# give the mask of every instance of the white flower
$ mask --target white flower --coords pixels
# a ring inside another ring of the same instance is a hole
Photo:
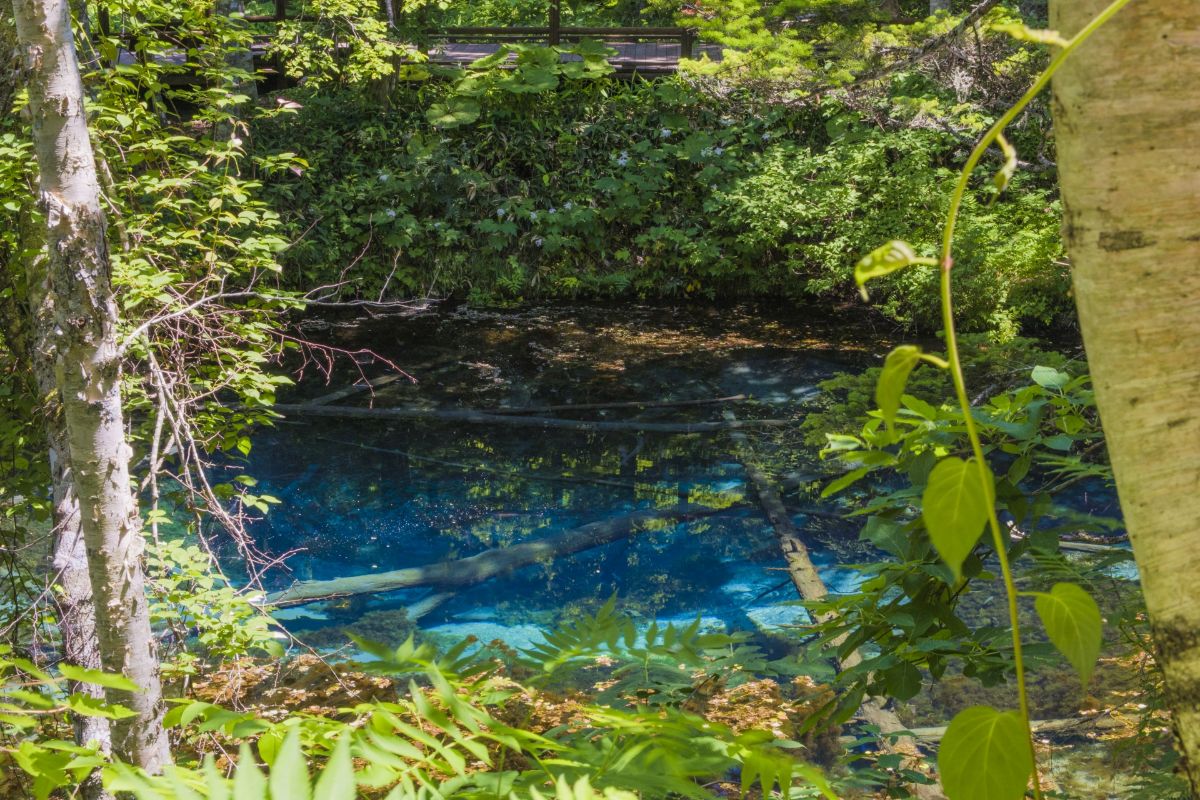
[[[496,210],[496,214],[498,218],[503,218],[507,213],[505,208],[501,207]]]
[[[718,156],[722,155],[724,151],[723,147],[718,146],[712,149],[713,154]]]
[[[568,211],[572,209],[573,209],[574,205],[572,201],[568,201],[563,204],[563,209]]]
[[[672,132],[669,128],[664,128],[660,130],[660,138],[667,138],[671,136]]]
[[[385,172],[381,171],[378,175],[379,182],[386,182],[390,179],[390,175]]]
[[[389,219],[393,219],[398,215],[394,209],[387,209],[385,213]]]
[[[540,237],[534,239],[534,244],[539,248],[544,245],[544,239]]]
[[[551,207],[547,209],[549,214],[553,214],[557,213],[557,209],[555,207]]]
[[[239,147],[243,144],[243,140],[236,136],[230,138],[230,144],[234,147]]]
[[[771,138],[771,134],[770,132],[766,132],[762,134],[761,139],[764,141],[769,141]]]
[[[537,219],[538,215],[536,211],[533,211],[529,212],[529,218],[531,221],[535,221]]]

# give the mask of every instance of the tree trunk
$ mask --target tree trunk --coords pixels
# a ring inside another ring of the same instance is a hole
[[[120,366],[115,335],[116,309],[111,292],[104,222],[99,203],[99,187],[83,106],[84,94],[75,52],[67,0],[13,0],[18,36],[26,54],[33,140],[39,168],[39,199],[47,219],[46,302],[53,310],[52,347],[65,428],[67,456],[76,493],[96,611],[96,627],[104,670],[127,677],[141,688],[139,692],[107,691],[107,698],[136,712],[112,725],[114,755],[151,772],[159,772],[169,759],[155,645],[150,628],[141,559],[144,544],[128,471],[130,449],[125,440],[120,388]]]
[[[1125,519],[1138,566],[1179,746],[1192,787],[1200,792],[1200,531],[1200,414],[1196,406],[1200,381],[1200,106],[1200,2],[1171,0],[1139,0],[1128,5],[1072,56],[1054,80],[1054,116],[1065,211],[1064,227],[1082,330]],[[1051,3],[1051,25],[1066,36],[1075,33],[1107,4],[1107,0],[1059,0]]]
[[[53,360],[54,319],[52,306],[48,301],[44,264],[46,256],[43,249],[29,264],[26,299],[32,340],[23,343],[37,395],[44,400],[45,426],[50,462],[53,510],[53,533],[50,565],[64,660],[68,663],[90,669],[102,669],[96,632],[96,616],[78,500],[68,460],[68,450]],[[111,734],[108,719],[75,714],[73,724],[76,743],[83,745],[93,744],[103,753],[111,753]],[[98,770],[88,777],[81,786],[85,800],[102,800],[111,796],[104,792]],[[104,690],[97,685],[76,683],[70,689],[100,699],[104,699]]]

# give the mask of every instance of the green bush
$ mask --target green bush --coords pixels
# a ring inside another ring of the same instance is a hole
[[[951,132],[918,128],[881,129],[835,103],[789,109],[746,107],[739,111],[676,80],[652,82],[578,81],[565,82],[557,91],[482,96],[474,124],[438,128],[427,119],[428,108],[454,106],[450,85],[432,82],[401,90],[386,108],[353,92],[288,91],[286,97],[302,106],[296,114],[264,120],[254,131],[257,148],[293,150],[310,163],[306,173],[268,179],[266,189],[299,242],[285,253],[287,280],[296,288],[346,281],[344,291],[366,297],[456,293],[480,302],[629,295],[645,298],[778,296],[793,301],[851,302],[851,268],[859,256],[898,234],[931,253],[963,140]],[[1051,322],[1067,308],[1054,189],[1021,175],[1011,190],[989,206],[989,193],[972,200],[961,231],[962,320],[969,327],[1014,333],[1023,319]],[[881,286],[877,300],[890,318],[919,327],[936,326],[932,270],[914,270]]]

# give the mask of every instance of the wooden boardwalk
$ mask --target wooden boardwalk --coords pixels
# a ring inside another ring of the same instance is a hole
[[[626,42],[616,41],[603,43],[618,52],[608,60],[619,74],[663,75],[675,72],[678,68],[682,47],[681,42],[659,41]],[[494,42],[444,42],[428,52],[431,62],[439,64],[462,66],[497,52],[502,44]],[[715,61],[721,59],[721,46],[701,43],[692,47],[691,57],[700,58],[704,55]],[[577,60],[578,56],[563,54],[563,60]],[[529,42],[541,44],[548,42]]]

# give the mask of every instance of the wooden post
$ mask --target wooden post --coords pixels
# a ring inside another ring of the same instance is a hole
[[[680,52],[679,59],[692,58],[694,48],[696,39],[696,31],[692,28],[684,28],[680,37]]]
[[[560,0],[549,0],[548,26],[549,30],[548,45],[553,46],[559,45],[560,41],[561,15]]]
[[[287,16],[287,0],[275,0],[275,21],[280,22],[285,20]]]

